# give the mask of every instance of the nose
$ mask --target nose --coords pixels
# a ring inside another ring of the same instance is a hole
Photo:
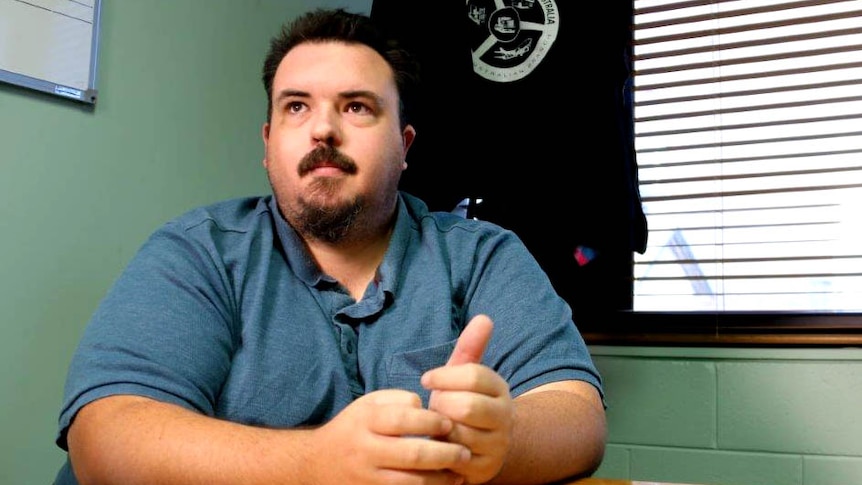
[[[323,143],[332,146],[337,146],[341,144],[342,138],[339,113],[334,109],[326,108],[328,109],[322,109],[317,112],[313,122],[311,134],[314,143],[319,144]]]

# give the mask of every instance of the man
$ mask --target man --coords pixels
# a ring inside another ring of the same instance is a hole
[[[70,366],[57,442],[71,457],[55,483],[108,484],[369,484],[542,483],[594,471],[604,454],[605,420],[600,379],[565,302],[554,291],[545,274],[514,234],[490,223],[466,219],[447,213],[430,213],[421,201],[397,190],[406,154],[416,133],[408,121],[417,74],[409,56],[379,34],[367,17],[340,10],[315,10],[299,18],[273,40],[262,75],[269,99],[269,116],[263,127],[264,162],[275,196],[227,201],[187,213],[153,233],[96,310]]]

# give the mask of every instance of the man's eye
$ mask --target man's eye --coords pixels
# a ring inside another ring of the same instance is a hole
[[[358,102],[350,102],[347,107],[348,111],[352,113],[361,114],[370,113],[371,111],[369,107],[362,103]]]
[[[287,103],[285,107],[286,111],[290,112],[291,113],[298,113],[302,111],[303,111],[305,105],[301,102],[295,101],[296,102],[291,102]]]

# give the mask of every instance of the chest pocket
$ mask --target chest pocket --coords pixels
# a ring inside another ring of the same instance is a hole
[[[417,393],[422,399],[423,405],[427,408],[430,392],[422,387],[420,381],[422,374],[431,369],[445,365],[455,346],[457,339],[441,345],[391,355],[388,368],[388,387],[407,390]]]

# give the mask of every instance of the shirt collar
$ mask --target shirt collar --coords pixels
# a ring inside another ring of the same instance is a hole
[[[298,277],[309,286],[316,286],[322,283],[335,283],[335,280],[321,271],[308,250],[303,240],[290,224],[285,220],[280,211],[274,196],[269,196],[268,205],[272,215],[278,238],[283,248],[287,263]],[[400,284],[399,277],[410,240],[414,231],[411,217],[403,196],[399,192],[396,209],[396,219],[388,247],[383,260],[377,271],[375,280],[380,289],[388,295],[393,295]]]
[[[281,243],[287,264],[300,279],[309,286],[315,286],[323,282],[335,283],[334,279],[324,274],[317,265],[303,240],[290,224],[284,218],[279,209],[275,196],[271,196],[268,204],[271,212],[278,239]]]

